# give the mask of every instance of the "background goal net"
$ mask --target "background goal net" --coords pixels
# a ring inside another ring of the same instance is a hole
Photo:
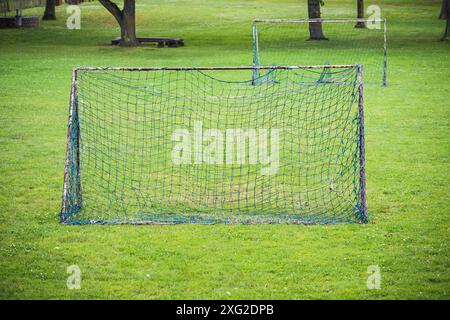
[[[67,155],[61,217],[62,222],[72,224],[97,223],[154,223],[159,224],[192,223],[210,224],[215,223],[315,223],[366,222],[364,163],[364,136],[362,80],[361,66],[324,66],[320,67],[285,67],[255,68],[264,73],[256,86],[249,76],[256,69],[252,67],[230,68],[81,68],[74,71],[71,97],[67,143]]]
[[[310,19],[296,20],[262,19],[253,21],[253,62],[254,66],[287,65],[323,65],[332,64],[336,65],[353,64],[362,64],[364,69],[364,82],[369,83],[387,85],[387,27],[385,19]],[[357,24],[365,26],[364,28],[355,28]],[[322,40],[312,40],[322,37]],[[256,73],[255,78],[261,75]]]

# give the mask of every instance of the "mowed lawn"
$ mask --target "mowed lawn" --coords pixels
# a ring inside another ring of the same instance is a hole
[[[215,66],[251,64],[251,22],[253,18],[302,18],[306,16],[306,1],[233,1],[227,0],[153,1],[147,0],[138,2],[138,34],[144,36],[175,36],[185,38],[186,47],[161,49],[150,47],[128,49],[101,45],[119,34],[115,21],[97,1],[82,5],[82,30],[66,30],[66,6],[58,7],[58,21],[44,22],[36,29],[0,29],[0,298],[54,298],[220,299],[347,299],[450,298],[450,47],[450,43],[438,41],[444,31],[444,22],[437,20],[441,1],[377,1],[388,21],[389,61],[388,87],[367,86],[365,90],[367,184],[368,204],[371,222],[367,225],[349,224],[322,226],[277,225],[69,226],[59,224],[58,216],[61,202],[71,68],[79,66]],[[355,15],[355,1],[326,0],[322,17],[347,17]],[[78,264],[82,273],[81,290],[68,290],[66,267]],[[381,290],[367,290],[367,268],[377,264],[381,270]],[[42,8],[26,10],[24,14],[42,14]]]

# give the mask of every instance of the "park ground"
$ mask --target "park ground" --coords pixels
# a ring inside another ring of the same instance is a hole
[[[300,18],[306,16],[306,1],[223,1],[138,1],[137,10],[138,34],[146,36],[177,36],[185,39],[186,47],[161,49],[149,47],[131,49],[99,45],[118,35],[118,28],[114,20],[97,1],[82,5],[82,30],[66,30],[66,6],[57,7],[58,21],[44,22],[36,29],[0,30],[0,299],[84,299],[88,298],[181,299],[450,299],[450,192],[449,183],[450,161],[450,43],[439,41],[444,29],[444,22],[437,19],[441,1],[386,0],[377,2],[389,23],[389,85],[385,88],[370,86],[365,89],[366,126],[367,188],[370,223],[320,226],[280,225],[74,226],[60,225],[58,218],[62,189],[71,70],[78,66],[207,66],[251,64],[251,19],[256,18]],[[323,17],[354,17],[354,1],[325,0]],[[78,264],[82,273],[81,290],[68,290],[66,268]],[[368,266],[377,265],[381,270],[381,289],[369,291],[366,284]],[[25,10],[25,14],[42,14],[42,8]]]

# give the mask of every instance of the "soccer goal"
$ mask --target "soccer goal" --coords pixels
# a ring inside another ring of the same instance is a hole
[[[364,68],[364,82],[378,84],[387,85],[387,25],[385,19],[358,19],[302,19],[298,20],[266,19],[253,20],[253,66],[290,65],[362,64]],[[254,78],[261,76],[255,71]]]
[[[75,224],[97,223],[102,224],[167,224],[188,223],[211,224],[219,223],[236,224],[280,223],[307,224],[350,222],[367,222],[365,193],[363,91],[361,66],[290,67],[156,68],[81,68],[74,70],[68,124],[67,149],[61,217],[62,223]],[[254,86],[249,76],[255,69],[270,74],[270,80]]]

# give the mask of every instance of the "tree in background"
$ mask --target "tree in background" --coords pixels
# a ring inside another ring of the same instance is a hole
[[[310,22],[309,25],[309,30],[310,36],[309,40],[329,40],[324,36],[322,28],[322,23],[320,22]],[[320,19],[321,15],[320,6],[324,4],[322,0],[308,0],[308,15],[309,19]]]
[[[46,0],[45,11],[44,10],[43,20],[56,20],[56,1],[54,0]]]
[[[129,47],[134,46],[138,46],[139,42],[136,37],[135,16],[135,0],[124,0],[123,8],[122,10],[113,2],[109,0],[99,0],[100,3],[112,14],[119,24],[121,31],[121,38],[120,45]]]
[[[359,19],[363,19],[364,17],[364,0],[356,0],[357,2],[357,18]],[[357,22],[355,26],[355,28],[365,28],[365,22]]]
[[[450,0],[443,0],[442,2],[441,11],[439,17],[439,19],[446,20],[446,25],[444,33],[442,40],[447,40],[448,38],[449,27],[450,13]]]

